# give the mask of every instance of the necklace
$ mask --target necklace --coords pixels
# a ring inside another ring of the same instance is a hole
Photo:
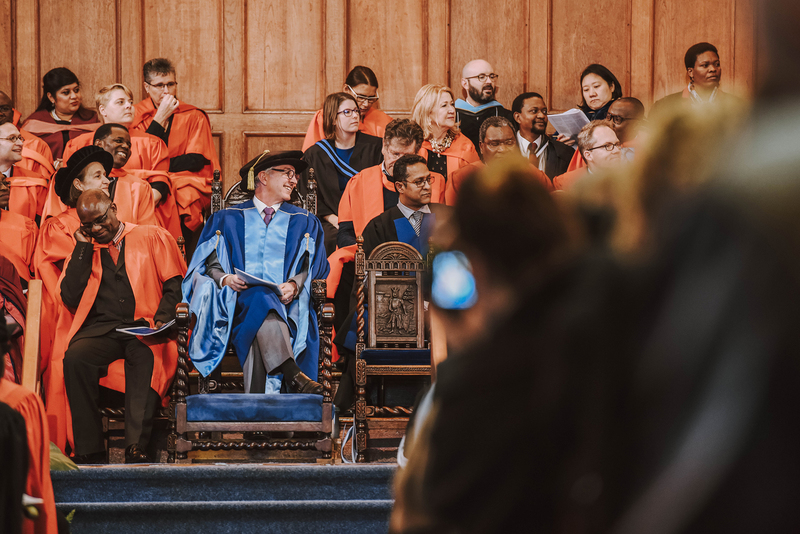
[[[455,135],[449,130],[444,137],[440,142],[432,138],[430,140],[431,147],[433,152],[440,154],[451,146],[452,141],[455,139]]]

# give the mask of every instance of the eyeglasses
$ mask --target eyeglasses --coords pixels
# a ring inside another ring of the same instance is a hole
[[[337,116],[339,114],[343,114],[345,117],[349,118],[350,116],[354,114],[359,115],[361,110],[357,109],[346,109],[341,111],[337,112]]]
[[[482,83],[486,81],[488,77],[492,82],[496,81],[499,76],[498,74],[493,73],[485,74],[487,73],[483,73],[475,76],[467,77],[464,79],[478,79],[478,81]]]
[[[485,143],[488,147],[493,148],[498,148],[501,146],[505,146],[510,148],[515,146],[518,142],[514,139],[506,139],[508,140],[493,141],[489,141]]]
[[[405,183],[414,185],[419,188],[422,188],[426,184],[432,184],[435,180],[435,176],[431,174],[425,178],[421,178],[415,181],[411,181],[404,180]]]
[[[348,84],[346,87],[352,94],[358,102],[363,103],[373,103],[379,99],[379,96],[376,90],[376,96],[369,96],[357,94]]]
[[[640,120],[642,119],[625,117],[609,113],[607,115],[607,119],[614,123],[616,125],[621,125],[623,122],[631,120]]]
[[[93,221],[88,223],[81,223],[81,227],[87,232],[91,232],[91,231],[95,225],[100,225],[106,222],[109,209],[110,209],[111,205],[109,203],[109,206],[104,214]]]
[[[0,106],[0,113],[7,113],[11,111],[12,111],[13,108],[11,106],[5,105],[4,106]]]
[[[11,142],[13,144],[19,141],[24,142],[25,138],[21,135],[13,135],[8,137],[2,138],[0,138],[0,140],[7,140]]]
[[[606,143],[606,144],[591,148],[587,149],[587,151],[591,151],[602,148],[609,152],[613,151],[616,147],[616,149],[621,149],[621,145],[620,141],[615,143]]]
[[[166,87],[166,89],[171,90],[176,87],[178,83],[173,81],[173,82],[162,83],[156,84],[151,84],[147,82],[144,82],[148,85],[154,88],[158,91],[163,91]]]
[[[287,169],[283,169],[271,168],[267,170],[269,170],[284,175],[290,180],[297,177],[297,173],[295,169],[293,168]]]

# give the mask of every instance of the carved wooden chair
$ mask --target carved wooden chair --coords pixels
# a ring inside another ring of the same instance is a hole
[[[354,419],[357,462],[367,462],[368,436],[383,427],[393,429],[402,435],[412,410],[410,406],[386,406],[384,380],[388,377],[430,376],[432,371],[430,347],[427,340],[423,292],[423,276],[427,269],[427,263],[415,248],[405,243],[389,242],[376,247],[367,260],[363,248],[363,238],[358,236],[355,264],[357,295],[356,322],[357,328],[356,357],[356,398]],[[368,377],[378,384],[377,401],[374,405],[368,404],[366,388]],[[369,327],[365,333],[365,312],[368,317]]]
[[[319,325],[320,343],[318,377],[313,377],[323,385],[323,395],[285,394],[244,394],[241,371],[222,373],[217,369],[206,378],[190,370],[188,351],[190,316],[188,304],[178,304],[176,322],[178,329],[178,366],[173,386],[170,407],[170,431],[168,449],[168,462],[186,459],[190,451],[289,450],[318,451],[323,461],[331,459],[333,419],[331,376],[331,349],[333,306],[325,303],[326,293],[326,280],[312,280],[312,287]],[[211,213],[227,206],[236,205],[252,198],[252,193],[240,191],[238,182],[223,197],[219,175],[216,171],[212,186]],[[312,172],[308,196],[296,199],[312,213],[316,213],[316,191]],[[271,437],[266,435],[261,439],[246,439],[249,432],[294,433],[294,437]],[[197,393],[190,396],[189,377],[197,379]],[[225,360],[238,362],[230,345]],[[232,389],[234,393],[223,393]]]

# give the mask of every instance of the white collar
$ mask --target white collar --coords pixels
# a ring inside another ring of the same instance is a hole
[[[6,178],[10,178],[13,167],[13,165],[11,165],[6,171],[2,171],[2,173]]]
[[[266,204],[256,197],[254,195],[253,199],[254,205],[258,211],[260,216],[263,218],[264,212],[267,206]],[[276,213],[282,205],[283,203],[282,201],[271,206]]]
[[[398,202],[397,206],[405,218],[409,219],[416,211],[406,206],[399,201]],[[421,213],[431,214],[431,211],[429,205],[425,205],[417,211]]]
[[[542,153],[546,147],[549,143],[549,141],[543,142],[544,136],[540,134],[533,142],[529,141],[523,137],[519,131],[516,133],[520,150],[525,157],[529,156],[530,143],[533,143],[536,147],[536,155],[540,157]]]

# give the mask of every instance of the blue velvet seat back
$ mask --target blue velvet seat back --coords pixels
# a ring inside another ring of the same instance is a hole
[[[394,349],[390,350],[384,349],[364,349],[361,354],[362,359],[369,365],[430,365],[431,361],[430,349]]]
[[[226,422],[319,422],[322,418],[322,395],[308,394],[268,394],[214,393],[212,394],[199,394],[186,397],[187,409],[187,420],[193,422],[203,421]]]

